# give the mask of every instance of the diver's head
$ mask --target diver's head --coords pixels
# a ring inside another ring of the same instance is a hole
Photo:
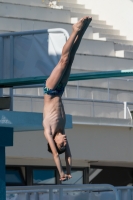
[[[54,140],[56,148],[58,153],[61,154],[65,152],[67,143],[67,139],[66,135],[61,133],[62,132],[60,132],[56,133],[56,135],[54,136]],[[48,146],[48,151],[52,153],[49,143]]]

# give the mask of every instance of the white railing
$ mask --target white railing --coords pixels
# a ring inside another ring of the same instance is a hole
[[[82,185],[53,185],[33,186],[19,186],[7,187],[6,190],[6,200],[37,200],[41,199],[50,200],[62,200],[66,199],[73,200],[81,199],[88,200],[100,200],[98,199],[105,200],[109,200],[107,199],[116,200],[132,200],[133,198],[133,186],[127,186],[115,187],[111,185],[107,184],[86,184]]]
[[[103,100],[112,101],[112,99],[118,102],[120,97],[116,97],[120,94],[118,93],[127,93],[123,99],[123,101],[128,101],[126,96],[132,92],[133,92],[132,83],[133,85],[133,79],[123,78],[111,78],[109,79],[101,79],[80,81],[72,82],[68,82],[68,84],[65,89],[65,91],[63,97],[68,98],[73,98],[73,96],[78,99],[79,98],[87,98],[96,100],[99,92],[99,100]],[[43,96],[43,84],[40,84],[40,85],[33,86],[35,85],[28,86],[24,86],[14,87],[14,94],[17,94],[17,89],[25,88],[34,88],[33,94],[34,93],[36,93],[37,96]],[[82,93],[83,89],[87,91],[85,92],[89,94],[88,97],[83,96]],[[133,101],[133,97],[130,96],[131,102]],[[74,93],[74,94],[71,93],[75,92]],[[103,95],[101,94],[104,93]],[[112,97],[113,95],[113,99]]]
[[[127,119],[132,120],[132,117],[133,103],[128,102],[112,101],[97,100],[87,99],[67,98],[62,98],[66,113],[68,113],[74,116],[94,117],[112,118],[123,119]],[[43,96],[23,95],[14,95],[13,102],[14,111],[33,112],[42,112],[44,104]]]
[[[110,196],[113,197],[112,200],[120,200],[119,195],[116,188],[114,186],[107,184],[95,184],[93,185],[89,184],[85,184],[83,185],[51,185],[37,186],[17,187],[8,187],[6,191],[6,200],[15,200],[13,199],[21,200],[19,199],[28,200],[38,200],[42,195],[42,199],[49,200],[60,200],[67,199],[71,200],[71,199],[75,200],[80,198],[84,199],[88,199],[91,200],[95,199],[99,200],[95,197],[99,195],[93,195],[94,192],[99,193],[100,193],[101,196],[103,192],[104,194],[102,199],[105,200],[106,198],[106,200],[110,198]],[[20,199],[19,197],[20,195]]]

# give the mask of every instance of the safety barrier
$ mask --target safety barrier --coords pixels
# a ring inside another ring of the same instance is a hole
[[[133,200],[133,186],[127,186],[123,187],[116,187],[118,194],[120,200]]]
[[[85,200],[89,199],[90,200],[105,200],[109,199],[114,200],[121,200],[119,197],[119,195],[117,189],[111,185],[107,184],[95,184],[93,185],[86,184],[82,185],[53,185],[37,186],[17,187],[8,187],[6,193],[6,200],[22,200],[20,199],[27,200],[35,200],[39,199],[52,200],[62,200],[66,199],[73,200],[78,200],[80,199]]]
[[[22,200],[20,199],[27,200],[36,200],[40,199],[51,200],[60,200],[65,199],[65,200],[69,199],[70,200],[80,200],[78,199],[87,200],[133,200],[133,186],[129,186],[115,187],[111,185],[107,184],[96,184],[92,185],[90,184],[87,184],[83,185],[55,185],[35,186],[29,186],[7,187],[6,196],[6,200]]]
[[[132,126],[132,120],[131,122],[132,117],[133,103],[129,102],[101,100],[74,98],[66,98],[62,98],[66,112],[72,115],[90,117],[96,118],[97,117],[109,118],[122,119],[127,119],[128,121],[125,120],[125,124],[123,124],[123,120],[121,126],[123,125],[126,126],[126,122],[128,126]],[[37,105],[38,112],[41,112],[44,103],[43,96],[25,95],[18,95],[14,94],[14,111],[21,111],[36,112],[36,106],[34,105]],[[20,106],[18,107],[17,105],[21,105],[21,108]],[[25,106],[28,105],[30,106]]]

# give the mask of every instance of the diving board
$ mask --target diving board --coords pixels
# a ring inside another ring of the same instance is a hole
[[[97,72],[83,73],[71,74],[69,78],[69,81],[85,80],[98,79],[108,78],[119,77],[133,76],[133,70],[117,70],[115,71],[103,71]],[[0,88],[3,88],[17,86],[32,85],[41,84],[45,82],[48,77],[49,76],[41,76],[39,77],[34,77],[18,78],[6,79],[0,80]]]

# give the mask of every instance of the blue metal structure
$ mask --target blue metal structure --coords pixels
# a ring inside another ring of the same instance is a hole
[[[28,131],[43,130],[43,126],[42,123],[43,119],[43,115],[42,113],[28,112],[10,111],[0,111],[0,127],[12,127],[14,130],[14,132],[24,131]],[[72,127],[72,116],[70,115],[66,115],[66,122],[65,129],[71,129]],[[0,135],[0,140],[2,136],[3,135]],[[0,142],[1,143],[2,139]]]
[[[5,127],[0,127],[0,200],[4,200],[6,199],[5,180],[5,147],[8,146],[13,146],[13,128]]]

